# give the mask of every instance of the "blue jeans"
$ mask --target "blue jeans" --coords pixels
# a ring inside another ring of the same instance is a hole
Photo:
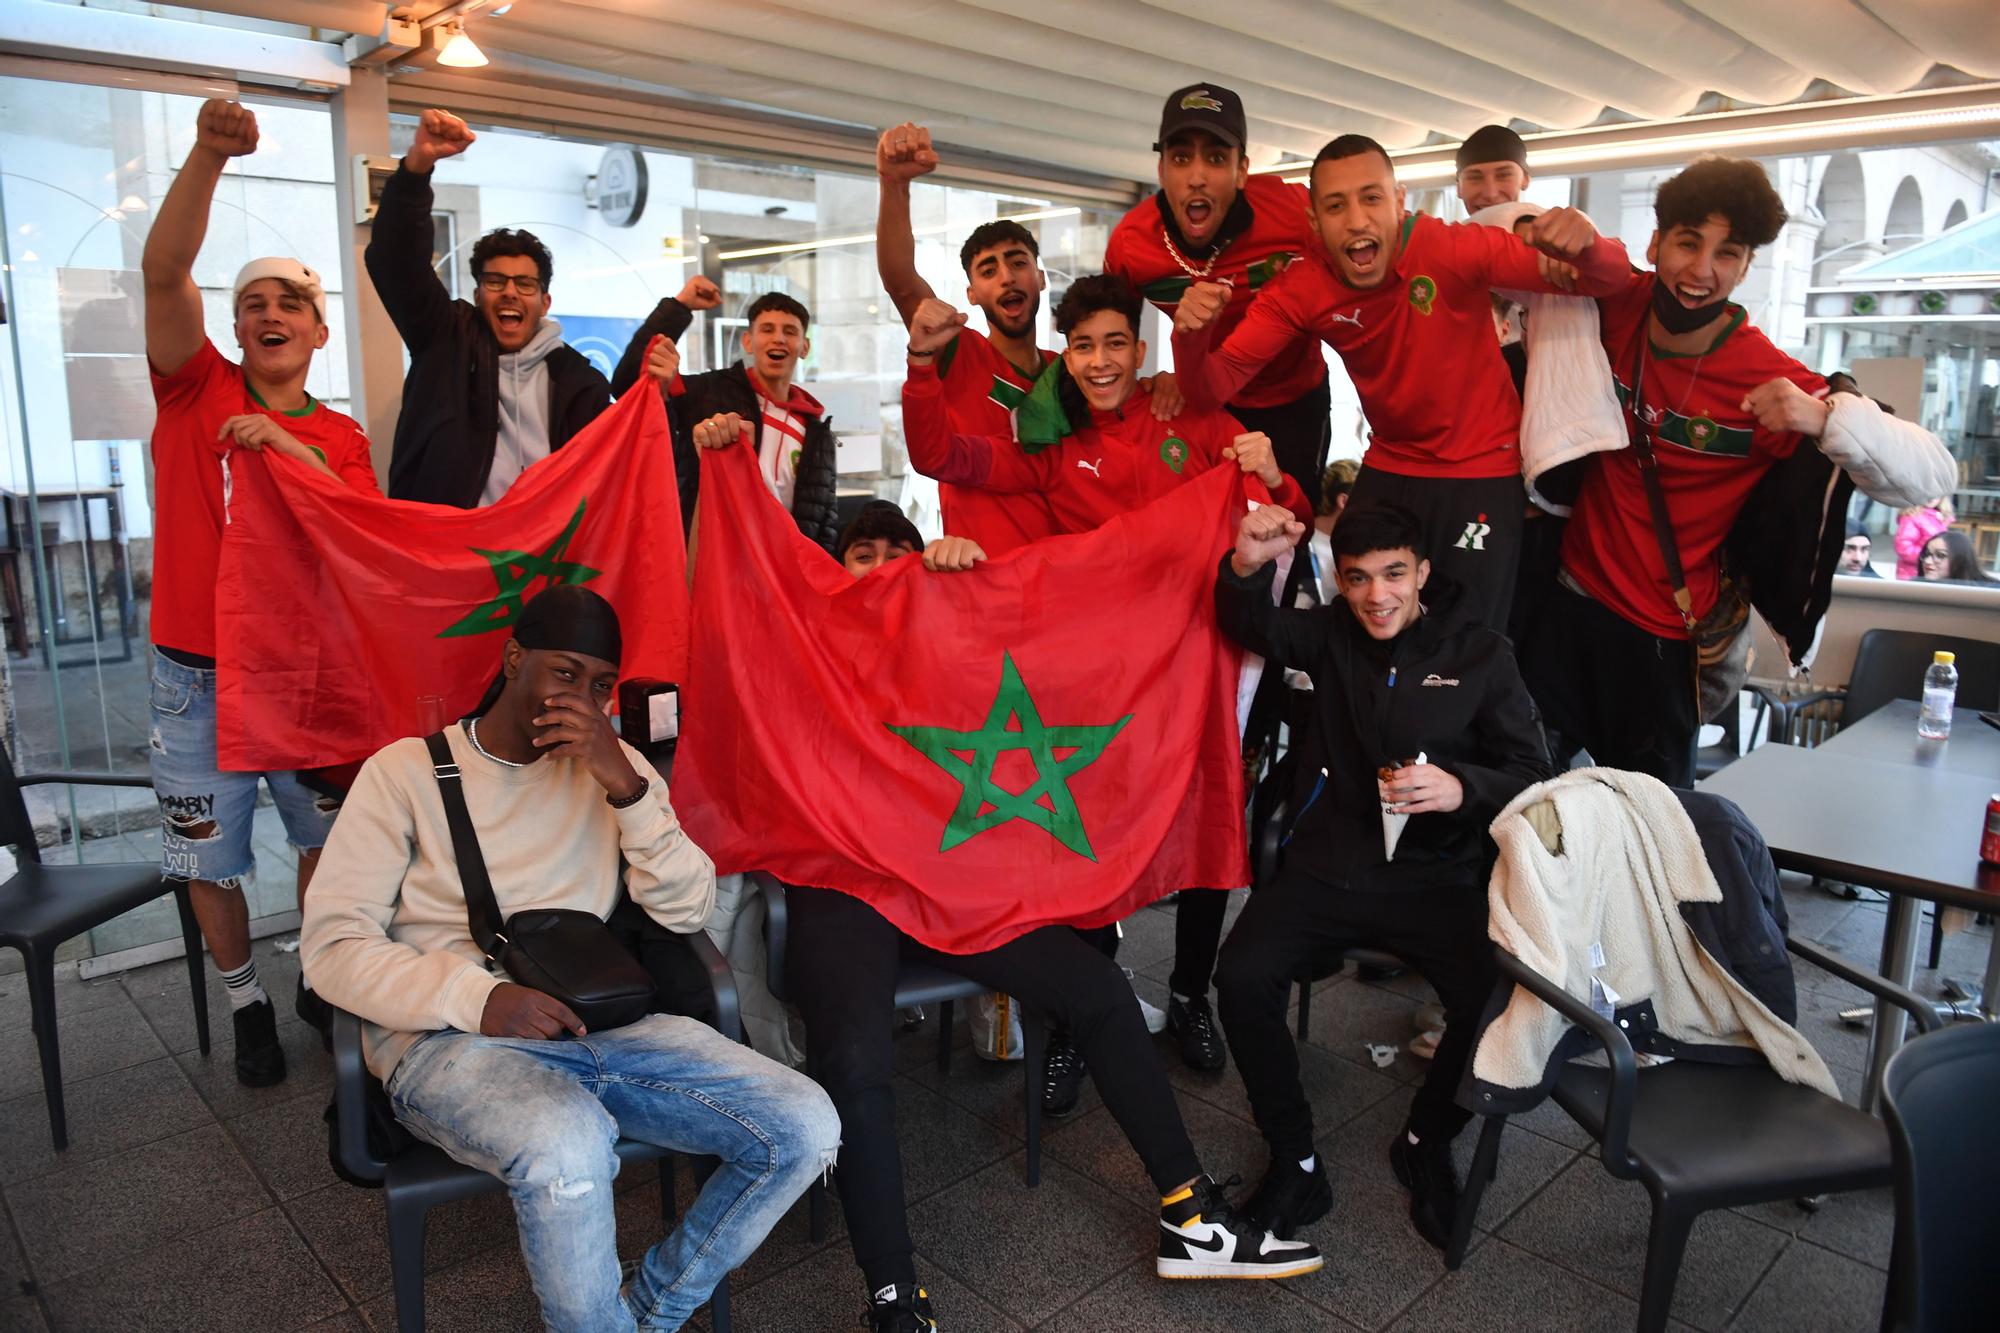
[[[413,1045],[394,1069],[386,1088],[400,1122],[457,1161],[501,1178],[513,1199],[524,1258],[548,1329],[568,1333],[678,1329],[726,1274],[747,1258],[816,1176],[832,1165],[839,1145],[840,1118],[818,1085],[691,1019],[656,1014],[623,1028],[564,1041],[488,1037],[446,1029]],[[621,1136],[722,1160],[678,1227],[648,1252],[621,1298],[612,1184],[620,1165],[612,1146]]]

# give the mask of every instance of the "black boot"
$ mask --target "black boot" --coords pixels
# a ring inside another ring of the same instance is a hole
[[[1043,1097],[1043,1113],[1052,1118],[1065,1116],[1073,1112],[1078,1105],[1085,1070],[1079,1050],[1067,1034],[1053,1034],[1047,1048]]]
[[[1198,996],[1184,1002],[1177,997],[1171,997],[1167,1012],[1167,1029],[1176,1039],[1183,1062],[1194,1070],[1210,1073],[1222,1071],[1226,1062],[1226,1047],[1215,1025],[1207,996]]]
[[[285,1056],[276,1032],[274,1007],[268,998],[234,1011],[235,1065],[237,1078],[242,1085],[253,1087],[267,1087],[281,1082],[286,1076]]]
[[[1411,1192],[1410,1218],[1420,1235],[1440,1250],[1449,1249],[1456,1219],[1460,1188],[1452,1156],[1451,1140],[1435,1133],[1412,1145],[1408,1129],[1398,1132],[1389,1148],[1389,1159],[1396,1178]]]
[[[1316,1160],[1311,1171],[1300,1169],[1296,1158],[1274,1157],[1262,1182],[1238,1210],[1246,1219],[1281,1239],[1291,1239],[1299,1229],[1324,1217],[1331,1211],[1332,1197],[1330,1183],[1323,1161]]]

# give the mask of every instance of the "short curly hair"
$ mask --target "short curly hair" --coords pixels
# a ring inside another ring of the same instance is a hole
[[[1656,226],[1662,234],[1677,226],[1699,228],[1715,215],[1727,219],[1730,238],[1755,249],[1771,244],[1788,220],[1788,213],[1760,163],[1751,160],[1707,156],[1690,165],[1660,186],[1655,202]]]
[[[1130,282],[1120,275],[1101,273],[1077,278],[1054,308],[1054,320],[1057,330],[1065,335],[1091,316],[1105,310],[1117,311],[1125,316],[1135,336],[1139,333],[1144,300]]]

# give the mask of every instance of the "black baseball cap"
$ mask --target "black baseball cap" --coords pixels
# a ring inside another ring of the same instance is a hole
[[[1157,153],[1177,135],[1192,130],[1204,131],[1240,150],[1245,147],[1246,136],[1245,117],[1240,98],[1232,91],[1211,83],[1191,85],[1177,90],[1166,98],[1157,142],[1152,147]]]
[[[1525,144],[1519,134],[1506,126],[1490,124],[1481,127],[1463,141],[1455,154],[1455,171],[1461,172],[1470,166],[1486,163],[1510,161],[1527,170],[1527,154]]]

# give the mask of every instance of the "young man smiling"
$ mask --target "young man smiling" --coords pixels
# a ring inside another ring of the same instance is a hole
[[[984,336],[966,327],[937,358],[953,431],[997,437],[1012,431],[1014,413],[1054,353],[1037,347],[1036,320],[1046,283],[1035,235],[1019,223],[1002,219],[980,225],[964,241],[959,257],[967,278],[966,301],[983,312],[988,329]],[[907,329],[928,304],[932,320],[948,309],[917,270],[910,209],[911,182],[935,169],[939,160],[928,129],[908,122],[882,132],[877,151],[879,194],[876,252],[880,278]],[[1040,496],[1002,494],[940,483],[945,531],[972,539],[996,556],[1059,530]]]
[[[463,120],[440,109],[423,111],[412,145],[383,189],[365,256],[368,273],[411,355],[390,465],[390,496],[469,508],[493,504],[527,467],[563,445],[611,404],[610,386],[589,360],[562,341],[560,324],[549,318],[552,260],[547,248],[529,232],[499,229],[481,238],[470,251],[476,303],[453,299],[433,269],[432,172],[436,162],[465,152],[477,138]]]
[[[1294,264],[1265,287],[1237,327],[1217,344],[1219,318],[1234,295],[1220,284],[1200,283],[1189,290],[1176,315],[1174,347],[1184,392],[1193,403],[1225,402],[1274,358],[1323,339],[1342,356],[1373,431],[1352,501],[1391,500],[1417,513],[1439,566],[1465,588],[1468,610],[1477,622],[1504,628],[1513,591],[1525,495],[1519,474],[1520,401],[1495,340],[1490,289],[1563,290],[1544,273],[1543,256],[1575,265],[1577,289],[1592,294],[1617,290],[1630,273],[1623,248],[1572,208],[1549,209],[1530,224],[1530,245],[1490,227],[1448,224],[1408,211],[1385,149],[1365,136],[1347,134],[1324,146],[1311,169],[1312,226],[1317,239],[1308,261]]]
[[[212,99],[199,110],[194,145],[158,210],[143,251],[146,349],[158,411],[152,438],[156,535],[152,624],[149,768],[162,811],[162,874],[189,882],[192,905],[234,1011],[236,1077],[250,1087],[274,1084],[287,1072],[272,1003],[256,977],[242,879],[253,869],[252,821],[260,777],[267,784],[297,856],[301,906],[334,814],[290,772],[221,772],[216,757],[216,586],[232,449],[275,449],[369,493],[377,489],[368,440],[354,421],[316,401],[304,388],[313,353],[327,342],[324,294],[317,274],[294,258],[265,258],[246,264],[234,283],[235,333],[243,363],[227,361],[206,336],[202,294],[191,272],[206,234],[213,193],[228,160],[255,152],[259,136],[255,115],[240,105]],[[303,1018],[314,1013],[303,985],[296,1002]]]
[[[1504,637],[1478,623],[1461,588],[1432,569],[1421,524],[1401,506],[1358,501],[1350,502],[1330,535],[1342,603],[1304,610],[1273,605],[1274,559],[1295,544],[1304,526],[1281,509],[1266,506],[1247,515],[1217,574],[1216,605],[1221,628],[1276,669],[1297,669],[1312,678],[1313,723],[1302,730],[1283,865],[1275,879],[1252,893],[1223,950],[1216,977],[1223,1025],[1271,1160],[1265,1179],[1241,1208],[1246,1217],[1284,1238],[1327,1213],[1333,1201],[1285,1012],[1289,993],[1301,972],[1362,943],[1397,954],[1432,983],[1449,1020],[1405,1126],[1388,1145],[1392,1171],[1411,1193],[1411,1218],[1422,1236],[1441,1249],[1448,1244],[1458,1193],[1449,1145],[1470,1118],[1454,1099],[1494,977],[1484,887],[1490,844],[1485,827],[1521,790],[1552,775],[1538,718]]]
[[[1599,302],[1604,345],[1621,400],[1637,413],[1654,467],[1666,539],[1656,518],[1637,445],[1585,458],[1581,490],[1561,544],[1561,577],[1521,658],[1530,684],[1566,748],[1585,747],[1600,765],[1643,772],[1676,786],[1692,785],[1698,714],[1693,629],[1718,603],[1724,549],[1741,515],[1751,518],[1766,549],[1781,530],[1795,537],[1762,572],[1740,568],[1772,629],[1796,642],[1809,641],[1830,580],[1841,514],[1825,512],[1834,466],[1847,470],[1866,493],[1891,507],[1921,502],[1956,485],[1956,466],[1935,437],[1853,393],[1828,394],[1825,380],[1773,346],[1729,297],[1747,275],[1755,251],[1774,240],[1788,218],[1761,165],[1743,160],[1708,157],[1661,185],[1647,256],[1655,271],[1634,273]],[[1664,540],[1672,541],[1684,576],[1678,590],[1669,576]],[[1808,440],[1829,463],[1805,454],[1803,470],[1790,467]],[[1766,476],[1782,466],[1777,486],[1763,490]]]

